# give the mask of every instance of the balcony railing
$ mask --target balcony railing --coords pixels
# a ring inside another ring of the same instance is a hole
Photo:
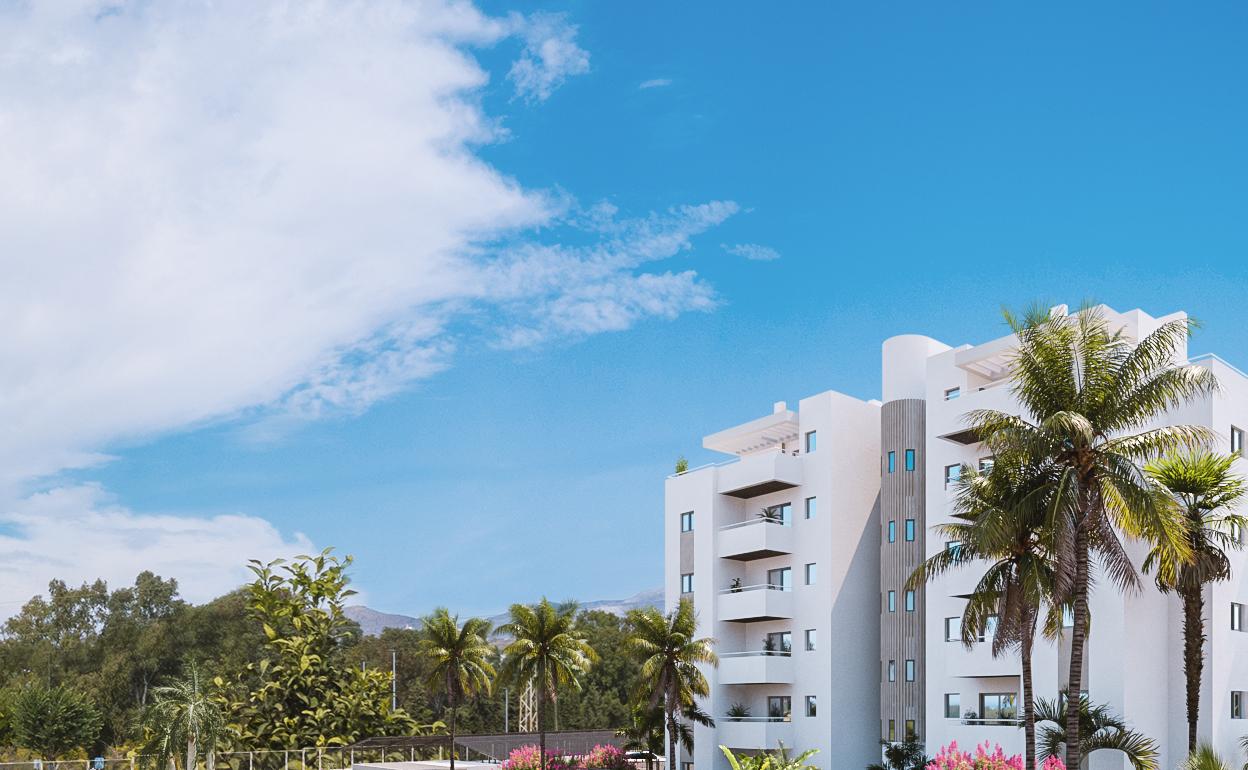
[[[749,622],[793,618],[793,596],[791,591],[783,585],[767,584],[733,587],[720,590],[717,603],[719,619],[726,621]]]
[[[791,589],[782,585],[781,584],[759,584],[744,586],[731,587],[720,590],[719,594],[731,594],[762,590],[779,591],[789,592]]]
[[[750,520],[726,525],[720,528],[718,535],[718,553],[721,557],[741,561],[745,561],[792,553],[793,549],[793,530],[780,518],[759,517]]]
[[[791,650],[773,651],[762,650],[758,651],[746,651],[740,652],[718,653],[719,659],[732,658],[765,657],[790,657],[792,653]]]
[[[724,716],[719,718],[726,722],[743,723],[787,723],[792,721],[790,714],[785,716],[767,716],[763,717],[745,716]]]
[[[1017,727],[1021,724],[1019,718],[964,718],[960,721],[962,725],[984,726],[1008,726]]]

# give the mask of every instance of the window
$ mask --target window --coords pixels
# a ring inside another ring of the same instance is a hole
[[[991,471],[995,464],[995,458],[991,457],[980,458],[978,462],[978,468],[981,473],[987,473]]]
[[[895,660],[889,660],[887,666],[887,682],[896,682],[896,669]]]
[[[905,722],[905,738],[908,740],[916,736],[916,722],[912,719],[907,719]]]
[[[792,648],[791,641],[791,632],[786,631],[782,632],[772,632],[767,634],[764,638],[764,651],[770,653],[778,653],[787,654],[791,653]]]
[[[1067,628],[1073,628],[1074,624],[1074,615],[1073,608],[1069,606],[1064,606],[1062,610],[1062,627]]]
[[[686,573],[681,575],[681,593],[689,593],[693,592],[693,573]]]
[[[946,617],[944,621],[945,637],[945,641],[950,642],[956,642],[961,641],[961,617]]]
[[[887,541],[893,544],[896,540],[896,529],[895,520],[889,520],[887,528]]]
[[[787,591],[791,589],[791,569],[787,567],[776,569],[768,570],[767,577],[768,584],[770,588]]]
[[[960,396],[960,387],[955,387],[944,390],[944,400],[948,401],[956,399]]]
[[[905,449],[905,470],[911,472],[915,470],[915,449]]]
[[[1230,450],[1232,454],[1243,456],[1244,452],[1244,431],[1232,425],[1230,432],[1231,445]]]
[[[891,613],[895,611],[895,591],[889,590],[887,593],[887,611]]]
[[[1017,696],[1013,693],[985,693],[980,695],[980,717],[985,720],[1014,720],[1017,716],[1015,702]]]
[[[694,512],[690,511],[681,513],[680,518],[681,532],[691,532],[693,529]]]
[[[1231,603],[1231,626],[1232,630],[1243,631],[1244,627],[1243,623],[1244,619],[1244,605],[1236,603]]]
[[[888,722],[887,740],[892,741],[896,741],[896,733],[895,720],[891,719]]]
[[[817,713],[816,696],[810,695],[805,697],[805,713],[807,717],[815,717]]]
[[[1244,702],[1244,697],[1245,693],[1241,691],[1231,691],[1231,719],[1245,719]]]
[[[911,659],[907,659],[905,662],[905,681],[910,682],[914,682],[916,677],[916,671],[915,660]]]
[[[905,611],[910,612],[915,612],[915,590],[907,590],[905,594]]]
[[[891,474],[895,472],[895,465],[896,467],[895,458],[895,451],[889,451],[887,455],[887,472]]]
[[[946,693],[944,696],[944,710],[945,718],[950,719],[956,719],[960,718],[960,693]]]
[[[998,616],[991,615],[986,618],[984,628],[976,637],[978,642],[983,642],[995,636],[995,630],[997,626]]]
[[[904,536],[906,541],[914,541],[916,533],[915,519],[905,519],[905,525]]]
[[[948,541],[945,545],[946,551],[957,551],[961,547],[961,543],[958,541]]]
[[[946,490],[950,485],[959,481],[961,474],[961,464],[953,464],[945,467],[944,472],[944,481]]]
[[[809,586],[816,584],[817,576],[817,563],[809,563],[805,565],[805,584]]]
[[[816,629],[807,629],[805,632],[805,647],[806,651],[816,651]]]
[[[791,524],[791,503],[782,503],[764,508],[761,517],[771,522],[777,522],[787,526]]]
[[[806,453],[811,453],[817,450],[817,431],[810,431],[805,433],[805,449]]]
[[[814,519],[817,515],[817,498],[813,497],[805,498],[805,519]]]
[[[774,720],[790,721],[791,717],[791,696],[769,696],[767,700],[768,708],[768,717]]]
[[[694,770],[694,763],[690,761],[681,761],[681,770]]]
[[[1233,522],[1230,525],[1230,536],[1233,541],[1240,544],[1244,544],[1244,528],[1237,523]]]

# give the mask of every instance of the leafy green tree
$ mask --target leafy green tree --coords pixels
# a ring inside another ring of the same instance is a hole
[[[680,728],[679,714],[696,706],[696,698],[709,695],[709,686],[700,666],[717,664],[717,658],[713,650],[714,640],[709,638],[696,638],[697,624],[692,602],[682,598],[677,608],[666,616],[654,607],[629,611],[628,620],[633,636],[630,645],[642,663],[638,689],[639,699],[645,699],[653,706],[662,705],[668,725],[668,768],[677,767],[676,746]]]
[[[639,704],[632,708],[630,726],[617,730],[617,735],[625,739],[622,747],[627,750],[645,752],[646,770],[653,770],[654,758],[664,751],[664,713],[662,707]]]
[[[328,548],[317,556],[302,556],[291,562],[249,563],[256,578],[248,587],[248,608],[267,639],[259,662],[248,664],[228,707],[230,727],[240,743],[258,748],[277,749],[349,745],[363,737],[412,734],[418,727],[404,710],[391,710],[389,672],[361,670],[343,655],[359,628],[343,614],[343,601],[351,595],[347,573],[352,558],[337,559]]]
[[[502,680],[521,688],[531,683],[537,696],[538,706],[537,719],[542,770],[546,768],[546,715],[548,707],[561,687],[580,690],[580,679],[598,659],[596,653],[576,628],[575,620],[577,605],[572,601],[555,606],[544,597],[537,605],[513,604],[510,609],[510,620],[498,629],[513,639],[503,650]]]
[[[1038,456],[1052,465],[1054,484],[1052,526],[1055,546],[1055,588],[1060,602],[1071,605],[1073,617],[1068,682],[1071,692],[1081,692],[1088,623],[1088,603],[1094,555],[1109,581],[1124,590],[1138,589],[1141,580],[1124,547],[1120,535],[1151,540],[1187,557],[1182,524],[1141,469],[1142,462],[1168,453],[1198,448],[1212,437],[1209,429],[1191,425],[1149,427],[1165,413],[1213,390],[1217,383],[1209,369],[1181,364],[1181,351],[1191,329],[1188,320],[1169,321],[1136,342],[1111,327],[1099,309],[1088,307],[1070,317],[1033,309],[1021,318],[1005,315],[1019,343],[1009,360],[1013,394],[1023,410],[1018,415],[992,410],[977,410],[968,415],[970,428],[1000,462],[1021,464]],[[1072,769],[1080,767],[1083,744],[1077,712],[1067,714],[1066,766]]]
[[[956,521],[937,528],[946,540],[960,544],[955,548],[946,548],[931,557],[912,574],[907,586],[914,589],[952,569],[968,567],[983,571],[965,606],[961,626],[961,640],[968,649],[986,633],[992,632],[992,655],[997,656],[1017,647],[1021,664],[1026,770],[1035,769],[1036,743],[1032,666],[1034,641],[1041,612],[1046,604],[1051,610],[1048,628],[1055,633],[1060,623],[1060,606],[1054,603],[1055,568],[1050,530],[1046,527],[1053,483],[1046,466],[1029,463],[1019,466],[999,461],[986,473],[965,467],[956,488],[953,512]]]
[[[439,608],[422,620],[421,651],[432,665],[428,675],[428,686],[442,688],[447,698],[449,731],[451,744],[450,769],[454,770],[455,762],[456,709],[463,697],[471,697],[480,692],[489,693],[495,672],[490,660],[492,650],[486,638],[490,630],[489,622],[479,618],[469,618],[460,624],[457,616],[452,616],[446,608]]]
[[[69,687],[29,684],[18,692],[12,703],[12,727],[17,744],[45,759],[59,759],[74,750],[86,751],[93,747],[101,731],[102,719],[99,710],[87,696]]]
[[[908,733],[903,741],[897,742],[892,742],[884,740],[880,742],[883,748],[883,762],[868,765],[866,770],[923,770],[932,760],[926,756],[923,742],[914,733]]]
[[[583,677],[581,690],[560,694],[558,704],[559,726],[566,729],[616,729],[631,723],[631,700],[640,672],[640,664],[629,648],[629,632],[625,620],[618,615],[600,610],[590,610],[579,613],[576,623],[580,632],[599,656],[599,662]]]
[[[1044,758],[1062,755],[1063,750],[1069,753],[1065,743],[1069,731],[1067,727],[1069,714],[1073,713],[1080,726],[1078,734],[1082,743],[1080,755],[1086,756],[1097,750],[1120,750],[1136,770],[1156,770],[1158,754],[1156,742],[1140,733],[1128,729],[1125,722],[1104,705],[1093,705],[1086,695],[1080,698],[1078,709],[1068,710],[1068,701],[1064,692],[1058,700],[1037,699],[1036,710],[1040,755]]]
[[[1183,517],[1185,554],[1166,548],[1164,543],[1155,545],[1144,562],[1144,571],[1156,570],[1156,585],[1163,592],[1173,591],[1179,596],[1183,609],[1184,665],[1189,754],[1197,751],[1197,730],[1205,639],[1204,616],[1204,586],[1231,578],[1231,564],[1225,551],[1243,547],[1234,532],[1248,526],[1248,519],[1229,511],[1245,497],[1245,480],[1231,470],[1237,455],[1216,455],[1205,451],[1165,456],[1145,466],[1149,476],[1169,491]]]
[[[211,696],[197,666],[192,663],[185,677],[152,689],[153,701],[145,714],[144,725],[149,737],[142,753],[145,758],[153,757],[156,770],[164,770],[173,758],[183,753],[183,770],[194,770],[200,757],[207,757],[214,749],[225,728],[225,718],[219,699]]]

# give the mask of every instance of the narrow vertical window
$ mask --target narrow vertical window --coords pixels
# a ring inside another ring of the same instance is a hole
[[[890,520],[887,525],[887,542],[892,543],[896,542],[896,524],[895,520]]]
[[[810,431],[805,433],[805,449],[806,453],[811,453],[816,451],[817,447],[817,431]]]
[[[907,590],[905,594],[905,610],[908,612],[914,612],[916,604],[915,590]]]
[[[960,712],[960,693],[946,693],[944,696],[944,704],[945,718],[950,719],[959,719],[961,715]]]
[[[960,480],[962,464],[953,464],[945,467],[944,472],[944,481],[946,489]]]
[[[1243,619],[1244,611],[1244,605],[1237,603],[1231,603],[1231,626],[1232,630],[1240,631],[1244,631]]]
[[[809,586],[816,584],[817,576],[817,563],[807,563],[805,566],[805,584]]]
[[[693,592],[693,573],[686,573],[681,575],[681,593],[689,593]]]
[[[814,717],[817,715],[816,696],[809,695],[805,697],[806,711],[806,717]]]
[[[916,532],[915,519],[905,519],[905,541],[914,541]]]
[[[895,472],[896,462],[895,451],[889,451],[887,455],[887,470],[890,474]]]
[[[1240,691],[1231,691],[1231,712],[1230,717],[1233,719],[1245,719],[1244,702],[1244,692]]]
[[[906,740],[910,740],[917,736],[916,729],[916,721],[912,719],[907,719],[905,722],[905,736]]]
[[[915,449],[905,449],[905,470],[911,472],[915,470]]]
[[[1238,427],[1232,426],[1230,429],[1230,435],[1231,443],[1230,450],[1232,454],[1244,456],[1244,431]]]
[[[895,612],[895,591],[889,590],[887,593],[887,611],[891,613]]]
[[[805,632],[805,647],[806,651],[815,651],[817,642],[816,633],[816,629],[807,629]]]
[[[912,658],[905,661],[905,680],[908,682],[914,682],[916,678],[916,669],[915,662]]]
[[[944,621],[945,637],[945,641],[950,642],[957,642],[961,641],[961,617],[946,617]]]
[[[887,682],[896,682],[896,667],[895,660],[889,659],[887,667]]]
[[[814,519],[817,515],[817,497],[810,497],[805,499],[805,519]]]
[[[895,720],[891,719],[888,722],[888,735],[887,740],[891,742],[896,742],[896,729]]]
[[[689,532],[693,531],[694,512],[691,511],[687,512],[683,512],[680,518],[681,528],[681,532]]]

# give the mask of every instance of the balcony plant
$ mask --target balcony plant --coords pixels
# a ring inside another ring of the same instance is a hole
[[[729,588],[731,592],[740,592],[742,589],[742,580],[740,577],[736,577],[731,580]]]
[[[678,457],[675,464],[675,474],[682,474],[687,472],[689,468],[688,460],[683,455]]]
[[[726,715],[727,721],[740,721],[751,716],[749,707],[743,703],[735,702],[729,708]]]

